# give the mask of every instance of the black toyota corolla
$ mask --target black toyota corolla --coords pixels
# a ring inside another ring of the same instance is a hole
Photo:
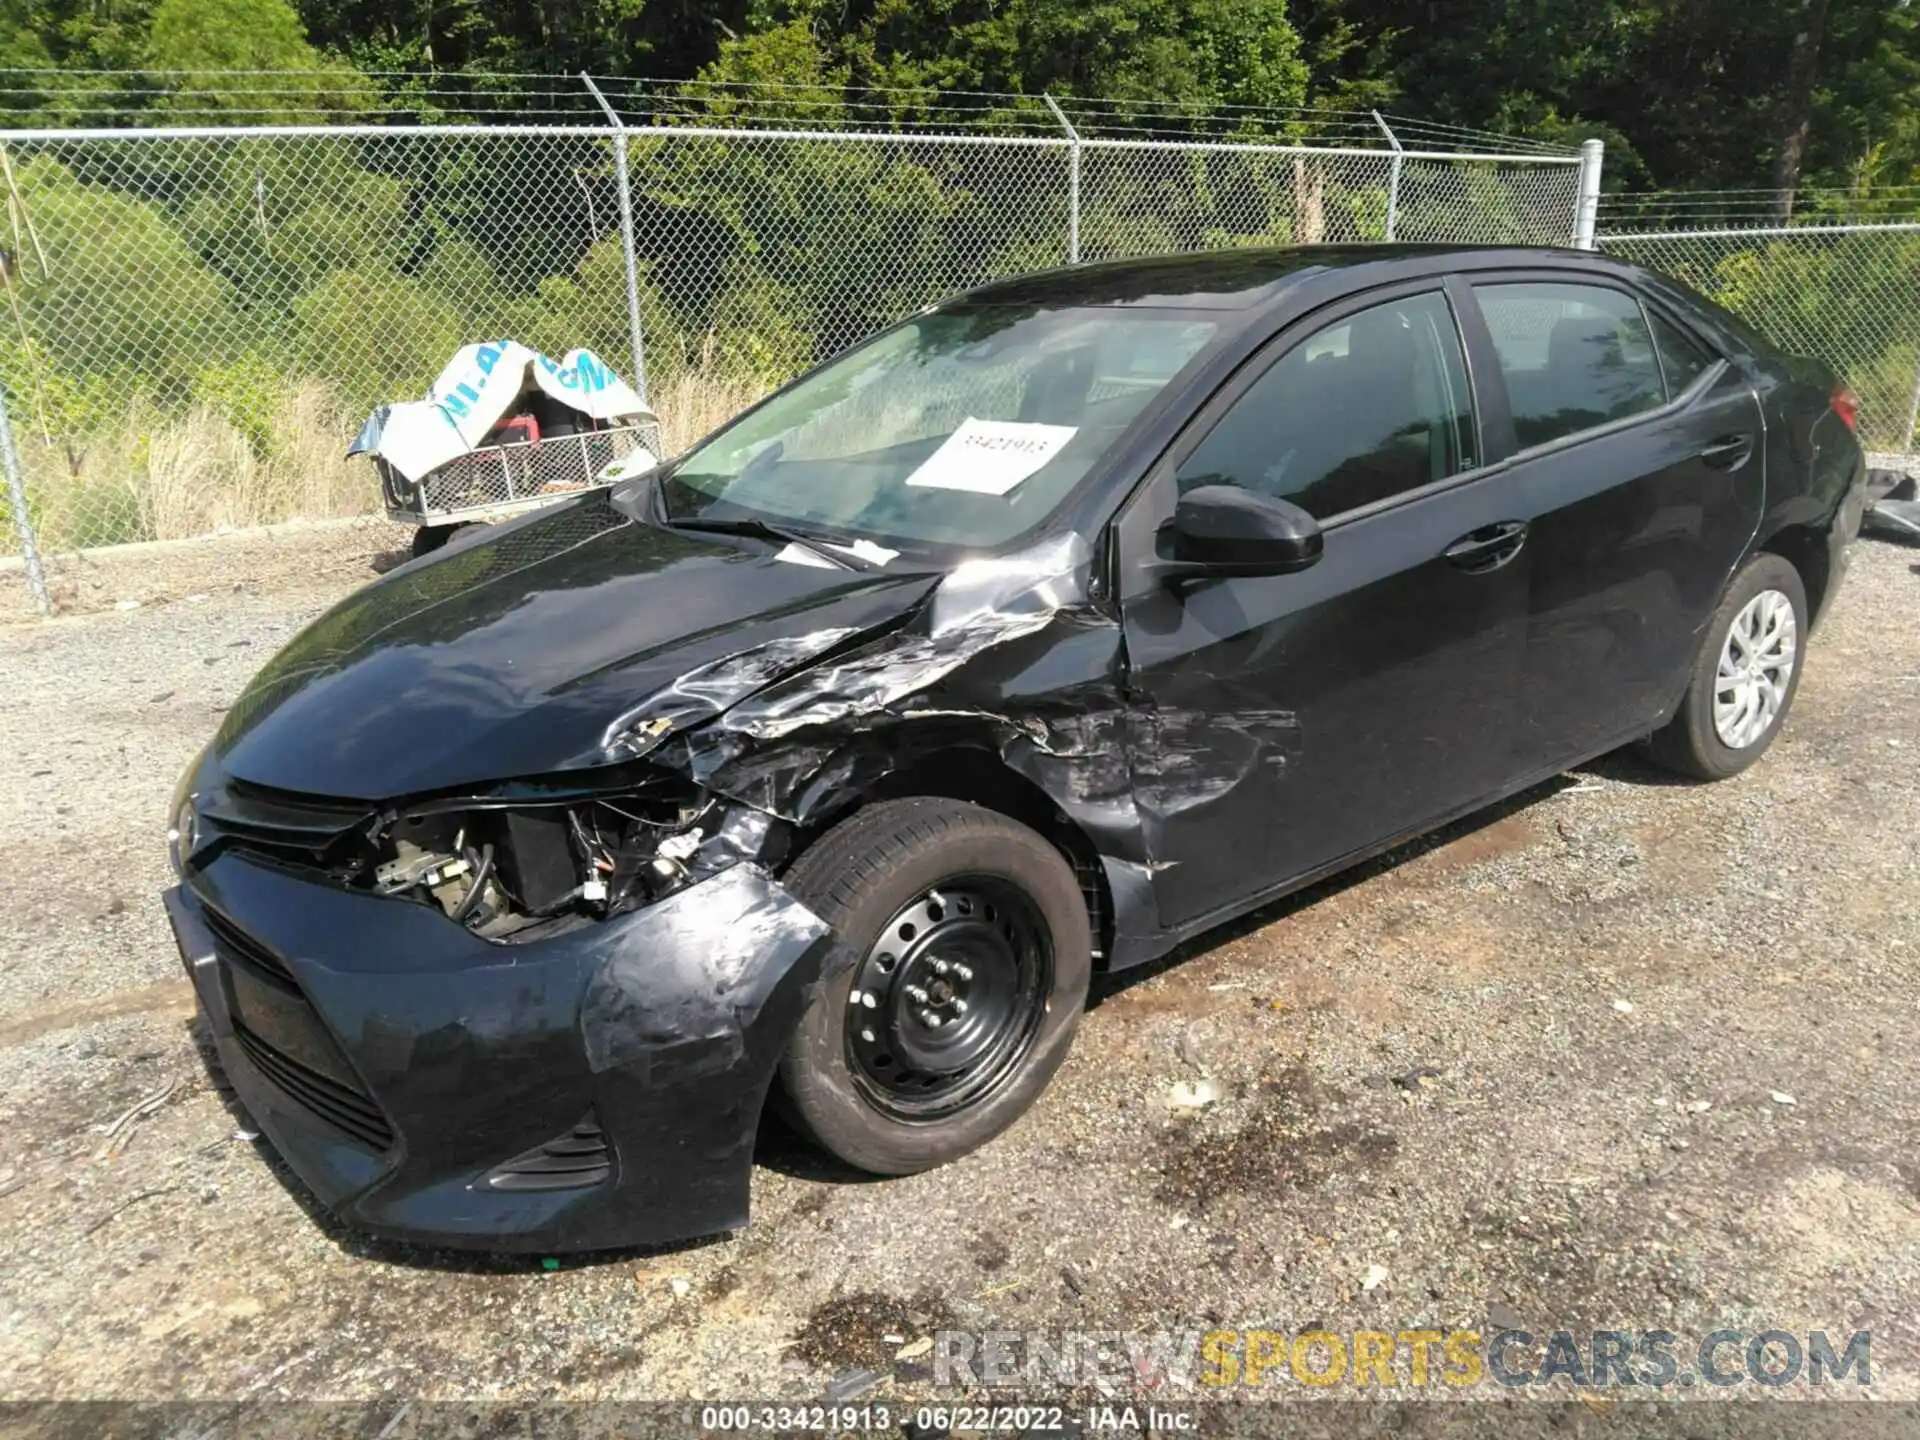
[[[1014,1122],[1062,1063],[1095,970],[1127,968],[1279,895],[1610,749],[1643,740],[1656,760],[1703,780],[1735,774],[1765,751],[1788,714],[1810,630],[1837,587],[1865,483],[1851,394],[1816,364],[1779,355],[1732,317],[1658,276],[1584,253],[1389,247],[1255,251],[1090,266],[998,283],[925,311],[799,379],[671,463],[400,568],[321,616],[254,679],[178,792],[169,911],[223,1065],[246,1108],[312,1190],[356,1226],[440,1244],[553,1251],[679,1239],[744,1224],[755,1130],[770,1099],[826,1151],[863,1170],[898,1175],[954,1159]]]

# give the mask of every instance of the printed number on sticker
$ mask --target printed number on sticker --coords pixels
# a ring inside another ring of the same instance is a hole
[[[1025,422],[982,420],[969,416],[906,481],[907,486],[957,490],[1002,497],[1049,462],[1075,435],[1078,427]]]

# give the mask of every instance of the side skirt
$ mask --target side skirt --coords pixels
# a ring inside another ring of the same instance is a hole
[[[1646,737],[1650,728],[1640,724],[1587,754],[1530,772],[1508,785],[1299,874],[1150,937],[1130,937],[1132,943],[1117,943],[1107,970],[1116,971],[1156,960],[1187,940],[1246,915],[1403,844],[1535,786],[1559,774]]]

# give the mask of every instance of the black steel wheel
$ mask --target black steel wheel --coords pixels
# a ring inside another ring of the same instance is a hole
[[[849,996],[847,1046],[850,1069],[870,1104],[904,1120],[929,1120],[978,1102],[1014,1074],[1044,1020],[1052,967],[1045,926],[1035,905],[1018,887],[985,876],[954,876],[919,895],[884,922],[855,973]]]
[[[803,1016],[779,1064],[786,1109],[800,1128],[838,1158],[878,1174],[902,1174],[929,1168],[981,1145],[1015,1121],[1039,1094],[1065,1055],[1084,1004],[1092,966],[1087,908],[1073,871],[1059,850],[1031,829],[997,812],[949,799],[917,798],[883,802],[861,810],[809,847],[783,878],[788,889],[830,924],[836,937],[820,992]]]

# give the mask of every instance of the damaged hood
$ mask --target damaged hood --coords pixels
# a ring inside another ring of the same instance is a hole
[[[924,601],[940,572],[852,571],[791,563],[714,537],[674,532],[627,518],[596,494],[493,530],[486,538],[399,570],[345,600],[310,625],[257,675],[228,714],[213,747],[222,770],[244,781],[313,795],[378,800],[600,764],[642,751],[861,637],[894,624]]]

